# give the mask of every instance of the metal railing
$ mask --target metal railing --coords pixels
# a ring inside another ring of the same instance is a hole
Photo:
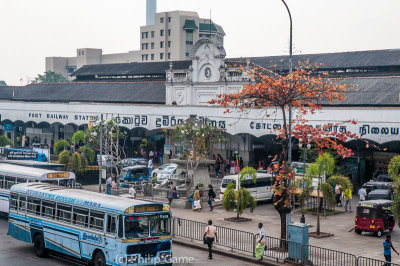
[[[216,226],[218,237],[219,242],[214,244],[225,247],[229,248],[232,250],[236,250],[248,253],[254,255],[255,249],[255,239],[253,233],[241,231],[225,227],[220,226]],[[202,241],[203,237],[207,224],[205,223],[189,220],[178,218],[173,218],[173,235],[193,240]]]
[[[290,262],[307,266],[335,266],[339,265],[354,266],[381,266],[385,265],[392,266],[400,266],[400,264],[394,263],[387,263],[381,260],[357,256],[353,254],[329,249],[310,245],[303,245],[299,243],[283,239],[266,236],[265,243],[265,248],[264,256],[280,262]],[[216,226],[219,242],[214,244],[218,246],[226,247],[234,251],[239,251],[251,254],[254,258],[257,244],[256,243],[258,235],[253,233],[220,226]],[[202,222],[194,221],[175,217],[173,220],[173,236],[185,238],[191,241],[203,241],[203,237],[207,224]]]
[[[369,258],[359,256],[357,259],[357,266],[393,266],[400,266],[400,264],[395,263],[391,263],[380,260]]]
[[[347,253],[329,249],[308,245],[307,248],[308,253],[306,258],[305,255],[302,262],[305,265],[332,266],[340,265],[353,266],[357,266],[357,258],[355,255]]]

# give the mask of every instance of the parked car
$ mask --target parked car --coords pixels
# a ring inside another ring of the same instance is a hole
[[[367,200],[380,200],[378,199],[387,200],[392,200],[393,196],[392,190],[390,189],[375,189],[368,193],[367,198]]]
[[[369,195],[370,191],[377,189],[388,189],[392,190],[393,188],[393,183],[390,178],[388,179],[386,175],[379,175],[376,182],[372,180],[363,184],[363,189],[364,187]],[[378,181],[379,180],[381,181]],[[384,180],[386,181],[383,181]]]
[[[118,164],[117,164],[120,169],[132,166],[140,165],[147,166],[147,160],[142,158],[127,158],[118,162]]]
[[[164,171],[168,168],[171,167],[175,167],[176,169],[178,165],[174,163],[167,163],[169,164],[165,164],[161,166],[156,169],[153,170],[151,174],[153,178],[154,177],[159,176],[157,175]]]
[[[137,166],[132,166],[124,168],[122,171],[120,178],[120,186],[125,188],[129,188],[130,184],[137,182],[145,181],[149,180],[149,170],[147,166],[141,165],[135,165]]]
[[[161,172],[157,175],[157,182],[160,183],[168,179],[173,175],[176,173],[177,167],[178,166],[170,166],[166,168]]]
[[[257,173],[256,183],[251,179],[245,179],[240,187],[243,187],[250,191],[251,195],[258,201],[272,200],[274,194],[273,191],[273,186],[275,182],[274,178],[271,174],[267,173]],[[238,175],[231,175],[223,177],[221,185],[220,190],[220,199],[223,200],[223,195],[229,183],[234,183],[236,186],[235,190],[239,189],[238,188]]]

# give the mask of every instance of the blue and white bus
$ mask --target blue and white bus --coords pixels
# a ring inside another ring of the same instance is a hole
[[[75,174],[71,172],[59,171],[44,169],[30,167],[12,164],[4,163],[0,163],[0,214],[7,214],[9,210],[9,204],[10,188],[14,185],[19,183],[36,182],[41,182],[74,188],[75,186]]]
[[[154,265],[158,264],[171,265],[172,229],[170,207],[166,204],[142,201],[77,189],[66,189],[62,187],[39,183],[15,184],[11,189],[9,220],[9,235],[17,239],[33,244],[36,255],[43,258],[49,250],[63,253],[84,260],[91,261],[96,265]]]

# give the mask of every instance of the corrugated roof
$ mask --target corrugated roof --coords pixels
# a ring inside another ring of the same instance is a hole
[[[351,52],[329,53],[313,54],[293,55],[293,66],[297,66],[297,62],[304,62],[309,59],[310,64],[324,64],[319,68],[324,69],[347,68],[370,67],[379,67],[400,66],[400,49],[389,49],[385,50],[357,51]],[[257,64],[269,69],[284,70],[288,70],[288,61],[289,57],[286,55],[284,56],[249,57],[235,58],[226,59],[228,63],[237,62],[244,62],[249,58],[251,63]]]
[[[0,99],[11,99],[13,96],[13,92],[19,89],[21,87],[15,86],[0,86]]]
[[[338,103],[340,105],[347,105],[380,106],[400,106],[400,77],[375,77],[371,78],[367,77],[361,78],[347,78],[344,82],[354,85],[346,92],[347,98],[344,102]]]
[[[65,83],[43,84],[31,84],[20,88],[13,99],[21,101],[40,101],[63,102],[97,102],[120,103],[144,103],[165,104],[165,86],[163,82],[155,83],[127,83],[110,82],[108,83]]]
[[[128,63],[108,64],[86,65],[80,68],[70,75],[73,76],[84,76],[105,75],[103,76],[112,75],[142,75],[161,74],[165,74],[165,71],[170,68],[169,64],[172,62],[174,69],[187,69],[192,63],[189,59],[184,61],[171,61],[159,62],[140,63],[136,62]]]

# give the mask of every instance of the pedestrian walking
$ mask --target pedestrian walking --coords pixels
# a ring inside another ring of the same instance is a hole
[[[256,258],[258,261],[258,262],[262,261],[264,255],[265,249],[265,238],[266,238],[264,229],[262,223],[260,223],[259,222],[258,227],[260,230],[257,239],[256,254]]]
[[[209,220],[208,222],[208,226],[206,227],[205,232],[203,236],[203,242],[208,245],[209,256],[207,257],[210,259],[212,259],[212,246],[215,239],[217,244],[218,243],[218,239],[216,227],[212,225],[212,220]]]
[[[342,191],[342,187],[338,182],[335,187],[336,202],[338,207],[341,207],[342,205],[341,197]]]
[[[201,210],[202,209],[202,205],[200,192],[198,186],[196,186],[195,189],[195,191],[193,195],[193,205],[192,210],[197,211],[197,210]]]
[[[208,203],[210,207],[210,211],[213,211],[214,208],[212,204],[212,201],[215,199],[216,195],[211,184],[209,184],[208,187]]]
[[[130,185],[129,193],[132,197],[133,196],[134,199],[136,199],[136,191],[133,184]]]
[[[344,192],[345,208],[345,212],[352,212],[351,202],[352,196],[352,185],[350,185]]]
[[[216,177],[220,176],[219,175],[219,174],[221,163],[219,156],[216,157],[215,169]]]
[[[367,193],[365,188],[361,187],[358,191],[359,197],[360,197],[360,201],[364,201],[366,199]]]
[[[393,246],[392,242],[391,241],[391,235],[386,235],[386,239],[387,240],[383,241],[384,255],[386,263],[385,262],[384,266],[390,266],[391,264],[391,252],[392,248],[399,256],[399,254]]]
[[[106,194],[107,194],[111,195],[111,191],[112,179],[110,175],[106,181]]]
[[[151,177],[152,169],[153,165],[153,161],[151,157],[150,157],[148,161],[148,165],[149,177]]]

